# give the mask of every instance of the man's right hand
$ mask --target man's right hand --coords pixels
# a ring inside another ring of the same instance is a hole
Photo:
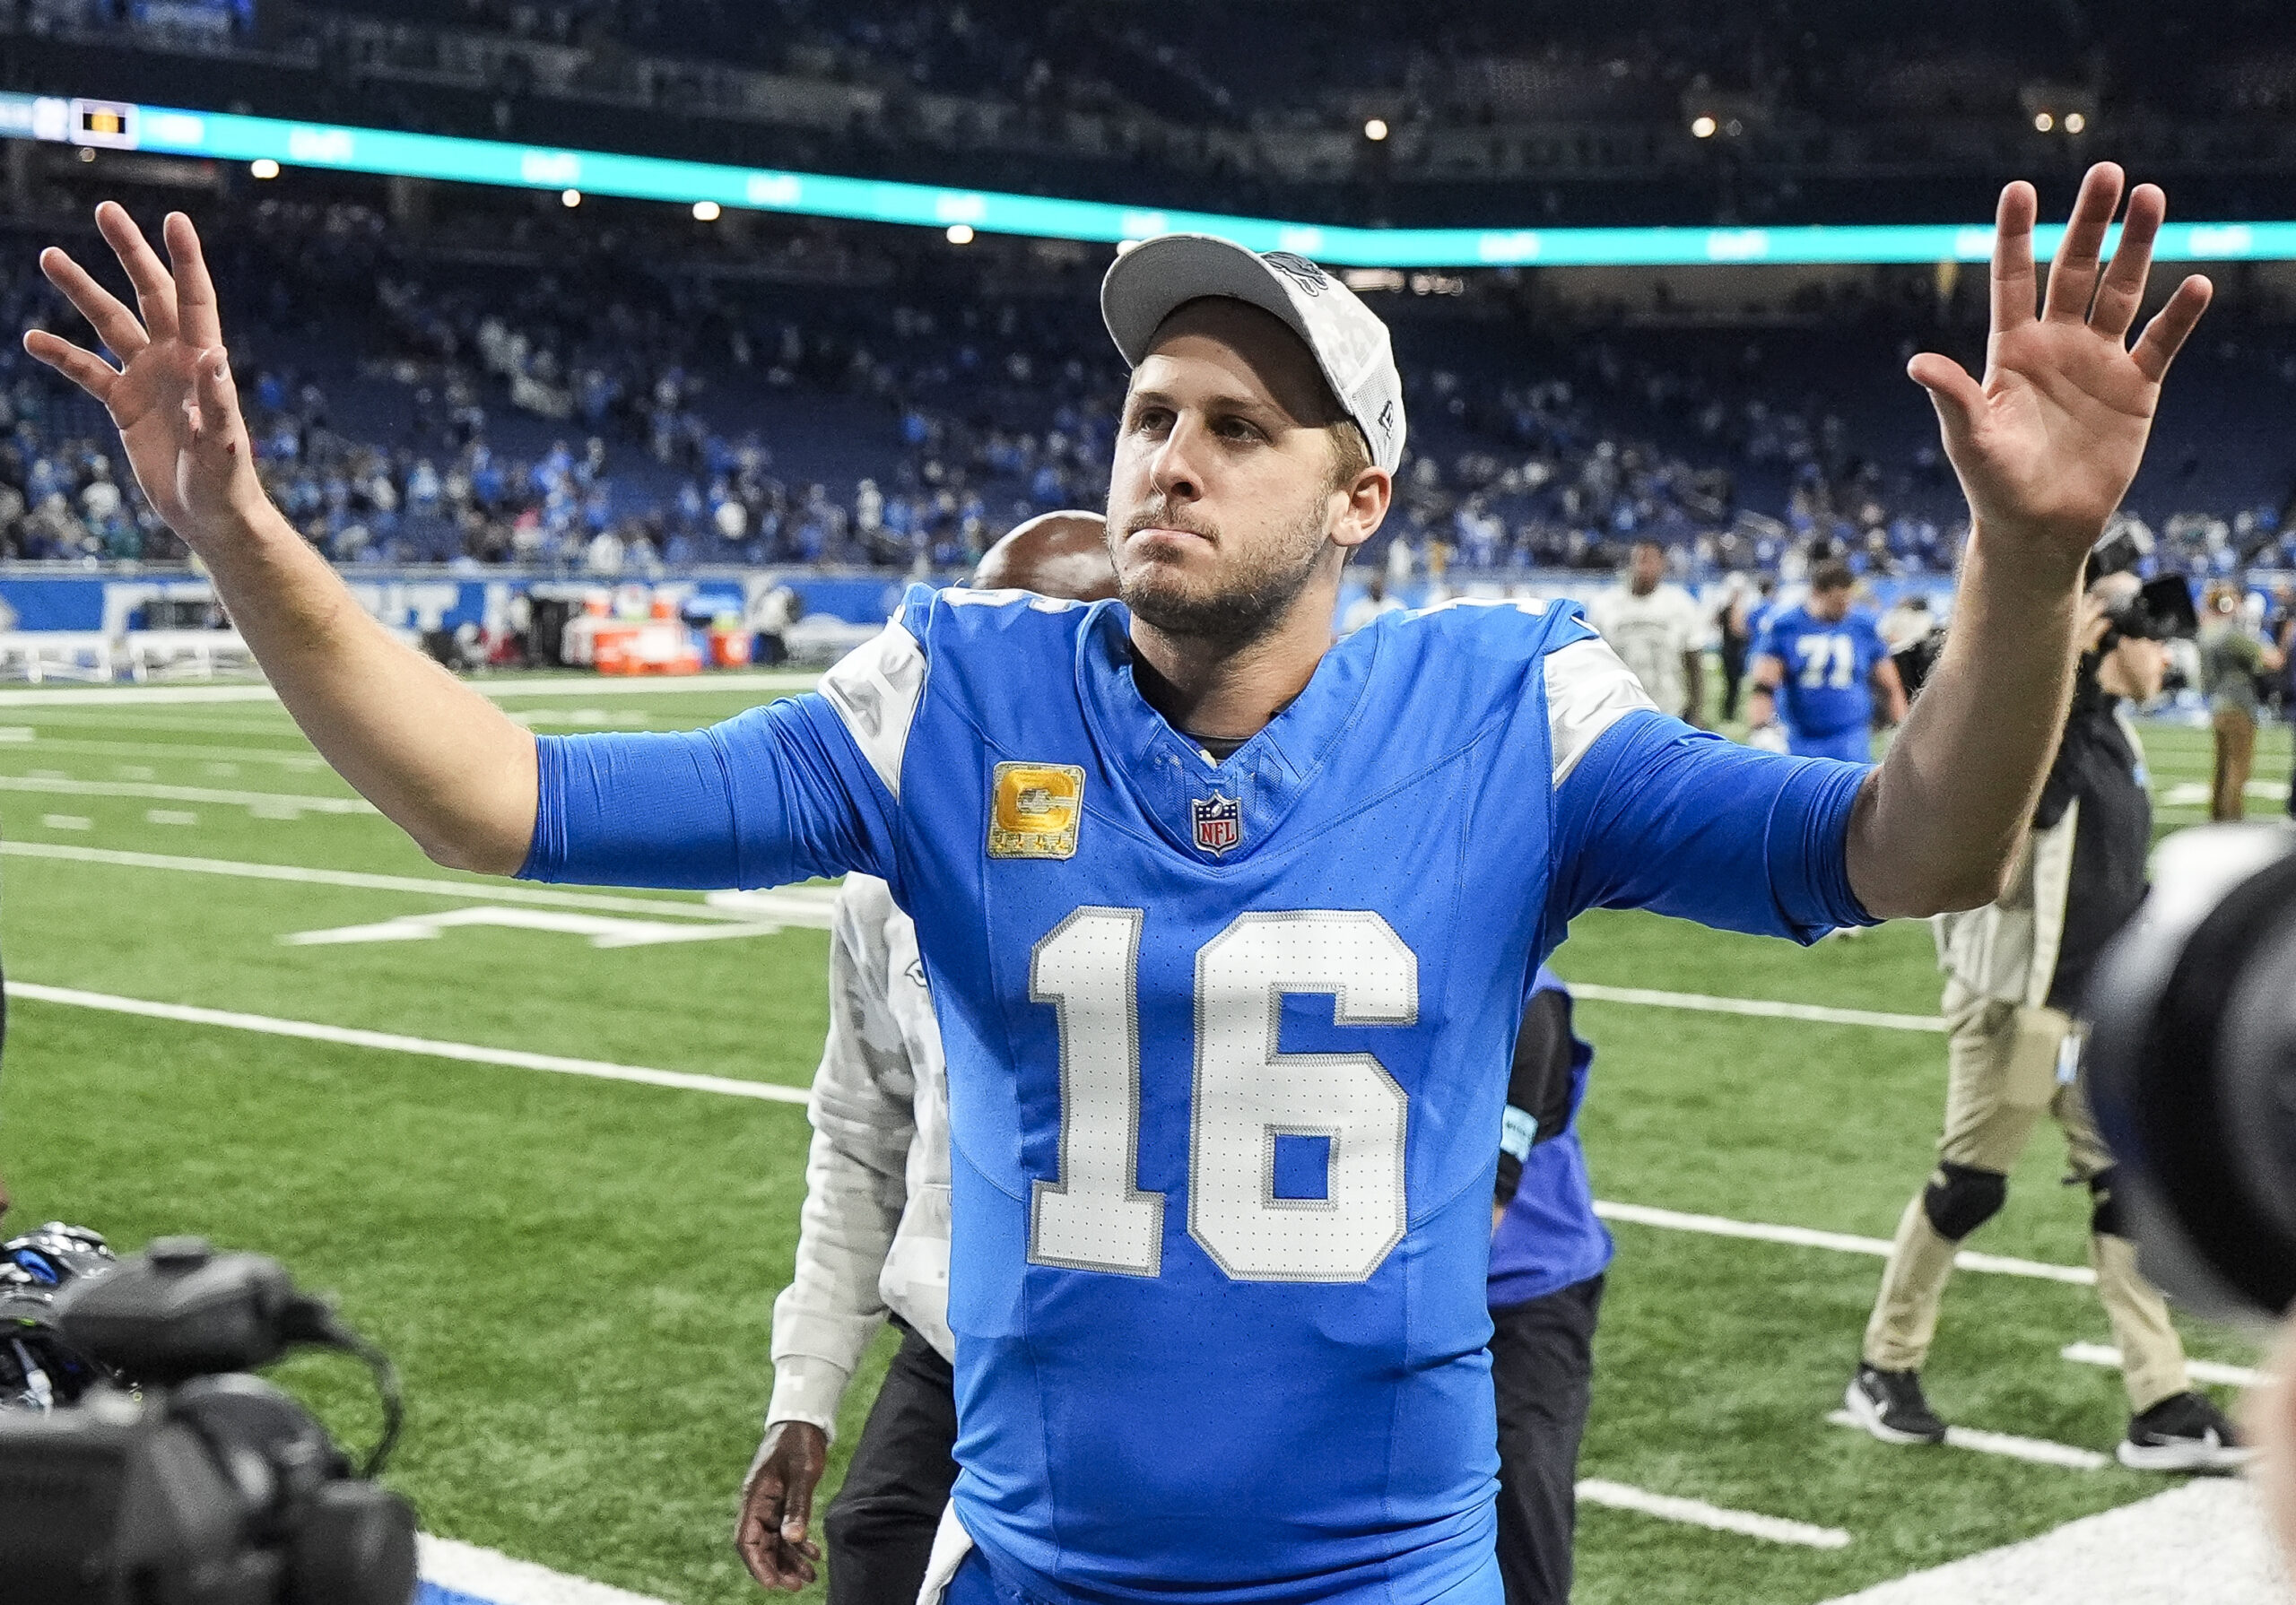
[[[265,506],[248,430],[239,412],[212,283],[192,222],[181,213],[169,213],[162,228],[171,263],[162,263],[124,208],[109,201],[98,207],[95,221],[135,287],[140,318],[63,250],[50,247],[40,256],[41,269],[88,321],[103,344],[124,366],[116,369],[101,356],[41,328],[25,333],[27,352],[65,375],[108,409],[146,499],[176,533],[196,548],[204,537],[251,516]]]
[[[806,1422],[783,1421],[770,1425],[747,1481],[735,1535],[735,1546],[752,1576],[765,1589],[795,1592],[815,1580],[822,1549],[807,1536],[814,1492],[826,1466],[828,1440],[822,1429]]]

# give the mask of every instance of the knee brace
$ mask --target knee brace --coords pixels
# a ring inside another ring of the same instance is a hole
[[[2092,1199],[2092,1229],[2094,1234],[2126,1237],[2125,1219],[2119,1201],[2113,1189],[2117,1177],[2117,1167],[2109,1167],[2090,1178],[2088,1184]]]
[[[2003,1174],[1944,1161],[1923,1194],[1924,1210],[1933,1228],[1946,1240],[1957,1243],[1997,1213],[2005,1201],[2008,1179]]]

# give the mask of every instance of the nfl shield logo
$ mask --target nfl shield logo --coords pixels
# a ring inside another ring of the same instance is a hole
[[[1240,802],[1214,792],[1211,797],[1191,800],[1194,841],[1200,849],[1217,855],[1233,848],[1241,841]]]

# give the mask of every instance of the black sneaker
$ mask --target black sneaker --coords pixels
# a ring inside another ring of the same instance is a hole
[[[2123,1466],[2142,1471],[2228,1471],[2243,1466],[2253,1453],[2229,1418],[2205,1395],[2189,1391],[2163,1401],[2132,1419],[2126,1438],[2117,1446],[2117,1458]]]
[[[1921,1390],[1918,1371],[1884,1371],[1867,1364],[1861,1364],[1844,1396],[1845,1408],[1857,1425],[1882,1442],[1896,1444],[1943,1443],[1948,1427],[1930,1408]]]

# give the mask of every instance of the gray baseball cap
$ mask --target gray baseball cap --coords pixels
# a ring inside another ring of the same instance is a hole
[[[1178,307],[1203,297],[1228,297],[1258,307],[1282,319],[1308,345],[1337,400],[1362,431],[1374,463],[1393,473],[1399,466],[1406,437],[1404,400],[1388,329],[1354,293],[1313,262],[1290,252],[1257,253],[1223,237],[1177,232],[1151,238],[1118,257],[1104,277],[1100,299],[1105,322],[1126,361],[1135,368],[1146,355],[1155,330]]]

